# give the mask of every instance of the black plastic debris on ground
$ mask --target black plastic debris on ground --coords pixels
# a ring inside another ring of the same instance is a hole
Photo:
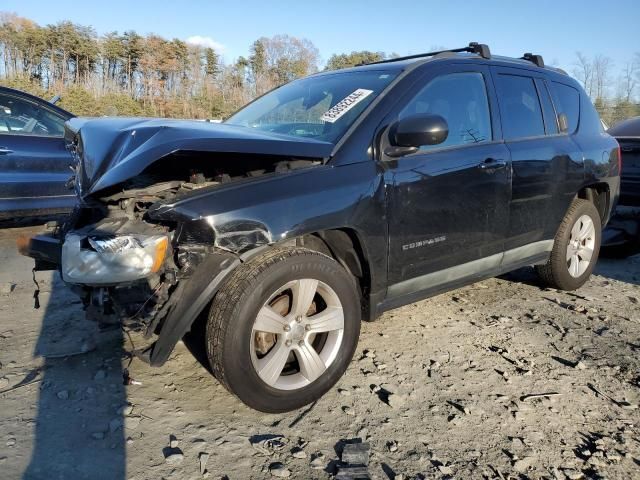
[[[339,465],[335,480],[371,480],[368,470],[369,456],[370,447],[369,443],[348,443],[344,445],[341,456],[341,464]]]

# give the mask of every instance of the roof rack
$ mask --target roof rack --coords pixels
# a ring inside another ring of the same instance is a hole
[[[542,56],[540,55],[535,55],[531,53],[524,53],[523,57],[521,57],[522,60],[526,60],[531,62],[535,64],[535,65],[539,67],[544,68],[544,61]]]
[[[424,53],[394,58],[368,63],[366,65],[389,63],[393,62],[433,56],[444,53],[468,52],[477,54],[483,58],[487,59],[491,58],[490,50],[488,45],[475,42],[471,42],[467,47],[464,47]]]

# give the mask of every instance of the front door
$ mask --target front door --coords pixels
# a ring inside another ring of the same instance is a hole
[[[442,116],[447,122],[449,130],[448,137],[442,144],[422,147],[415,153],[399,158],[382,157],[386,167],[387,205],[390,238],[389,245],[388,300],[433,289],[484,273],[499,266],[508,229],[511,171],[509,151],[502,142],[494,139],[500,138],[499,123],[493,114],[497,110],[488,68],[481,65],[447,67],[427,75],[399,110],[397,119],[415,114],[430,113]]]

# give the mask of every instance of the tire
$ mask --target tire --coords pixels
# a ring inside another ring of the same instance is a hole
[[[601,239],[601,221],[598,211],[591,202],[581,199],[575,199],[570,206],[557,232],[551,254],[547,263],[535,267],[540,278],[548,286],[562,290],[575,290],[582,286],[589,278],[594,268],[598,258]],[[588,231],[590,221],[592,229]],[[587,255],[591,249],[591,256]]]
[[[207,355],[215,376],[226,388],[248,406],[265,413],[277,413],[291,411],[317,400],[336,384],[347,368],[357,347],[361,320],[360,301],[354,278],[335,260],[321,253],[303,248],[275,248],[252,259],[235,270],[218,292],[211,305],[206,327]],[[285,368],[277,369],[282,362]]]

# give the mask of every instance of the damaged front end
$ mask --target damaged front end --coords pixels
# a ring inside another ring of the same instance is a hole
[[[238,254],[215,247],[212,234],[201,221],[201,232],[195,232],[193,226],[186,227],[182,224],[158,223],[149,218],[146,213],[147,208],[166,197],[171,190],[174,194],[190,187],[188,181],[180,185],[174,184],[154,185],[147,189],[139,188],[96,199],[79,207],[67,222],[50,235],[42,235],[21,241],[20,252],[37,260],[35,270],[58,269],[63,279],[81,299],[88,319],[97,323],[100,329],[121,327],[142,333],[151,344],[133,353],[156,366],[164,362],[177,342],[191,325],[181,322],[189,317],[193,321],[210,299],[214,291],[201,297],[201,287],[207,286],[220,273],[239,263]],[[187,311],[197,304],[201,310]]]
[[[36,270],[59,269],[63,279],[81,298],[88,318],[103,328],[121,326],[142,333],[149,341],[148,345],[133,353],[154,366],[166,361],[175,345],[189,330],[194,320],[209,303],[226,275],[241,262],[242,253],[273,242],[267,227],[253,220],[232,220],[219,224],[197,214],[175,214],[173,204],[197,196],[213,194],[223,187],[239,182],[249,182],[256,178],[320,164],[319,160],[302,159],[287,155],[226,152],[182,150],[172,145],[161,157],[144,156],[140,167],[121,166],[119,170],[136,171],[135,176],[109,185],[103,178],[117,166],[132,161],[122,146],[119,151],[127,160],[110,161],[114,166],[99,178],[90,178],[86,173],[87,144],[81,135],[72,135],[72,148],[81,157],[75,183],[81,202],[69,219],[51,235],[22,240],[19,246],[20,252],[36,260]],[[139,152],[144,145],[127,144],[125,148]],[[92,186],[101,182],[102,187],[96,191]],[[154,136],[147,133],[145,143]],[[151,148],[156,156],[162,151]],[[112,174],[112,180],[120,178]]]

